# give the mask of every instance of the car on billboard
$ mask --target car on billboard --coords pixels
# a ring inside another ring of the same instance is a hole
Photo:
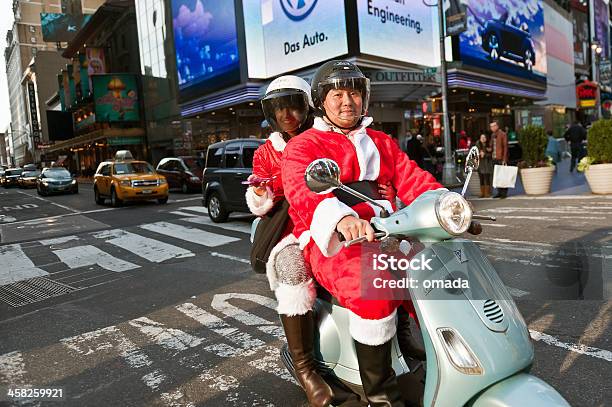
[[[532,71],[536,61],[536,55],[534,46],[529,29],[526,23],[521,24],[517,21],[507,22],[508,18],[507,12],[497,19],[491,19],[485,22],[481,32],[482,44],[483,49],[487,52],[490,60],[496,63],[501,56],[520,63],[522,63],[525,70]]]

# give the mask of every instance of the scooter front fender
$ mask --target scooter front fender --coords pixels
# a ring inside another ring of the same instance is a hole
[[[553,406],[557,407],[570,406],[568,402],[551,386],[542,380],[534,376],[524,373],[519,373],[493,385],[480,394],[467,405],[471,407],[540,407]]]

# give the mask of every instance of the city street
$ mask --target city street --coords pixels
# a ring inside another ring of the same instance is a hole
[[[265,276],[252,273],[248,260],[250,217],[235,213],[227,224],[212,224],[198,194],[172,194],[167,205],[133,204],[120,208],[95,205],[91,185],[82,184],[78,195],[39,197],[34,190],[0,189],[0,382],[64,389],[64,406],[298,406],[307,401],[280,361],[278,353],[284,339]],[[473,200],[477,213],[497,216],[497,222],[484,225],[484,233],[475,238],[511,291],[530,328],[536,351],[532,372],[554,386],[574,406],[604,406],[611,397],[612,347],[611,335],[612,197],[578,196],[515,197],[504,200]]]

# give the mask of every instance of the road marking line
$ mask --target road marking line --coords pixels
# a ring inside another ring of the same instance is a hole
[[[218,391],[228,391],[228,390],[237,388],[241,385],[236,378],[230,375],[219,374],[212,369],[207,369],[200,374],[199,378],[211,388]]]
[[[194,212],[201,213],[208,215],[208,210],[206,207],[200,206],[190,206],[186,207],[181,207],[180,210],[185,210]]]
[[[228,259],[236,261],[247,264],[251,264],[250,260],[241,258],[239,257],[228,255],[223,254],[215,252],[211,252],[210,255],[216,257]]]
[[[224,338],[236,345],[241,349],[237,349],[230,346],[220,346],[221,344],[209,345],[206,349],[222,357],[248,356],[253,354],[266,345],[262,340],[254,338],[246,332],[241,332],[235,327],[231,326],[220,318],[202,309],[191,303],[185,303],[176,307],[177,310]]]
[[[570,351],[604,360],[608,362],[612,362],[612,352],[607,350],[600,349],[580,344],[567,343],[563,342],[552,336],[533,330],[529,330],[532,339],[536,341],[541,341],[549,345],[559,347]]]
[[[529,292],[521,290],[520,289],[508,286],[506,286],[507,289],[512,296],[515,297],[519,298],[530,294]]]
[[[558,221],[562,219],[559,217],[535,216],[508,215],[500,215],[501,218],[506,219],[518,219],[535,220],[554,221]],[[608,219],[605,217],[600,217],[578,216],[564,216],[561,218],[565,221],[570,220],[597,220]]]
[[[163,221],[154,223],[141,225],[140,228],[175,238],[209,247],[214,247],[238,241],[241,239],[204,231],[196,228],[186,227]]]
[[[157,390],[160,384],[167,379],[167,376],[159,370],[155,370],[145,375],[141,379],[145,385],[146,385],[152,390]]]
[[[44,246],[48,246],[59,245],[69,242],[70,241],[80,240],[78,239],[80,238],[74,235],[69,235],[71,236],[66,236],[55,238],[48,239],[44,240],[41,240],[38,242]]]
[[[250,301],[276,311],[277,302],[269,297],[254,294],[228,293],[223,294],[216,294],[213,299],[211,304],[213,308],[227,316],[236,320],[246,325],[255,326],[261,331],[265,333],[276,337],[280,339],[284,339],[284,333],[281,327],[276,323],[272,322],[241,309],[229,303],[229,299],[238,299]]]
[[[36,277],[47,276],[49,273],[35,266],[34,264],[24,252],[18,244],[12,244],[5,246],[0,246],[0,263],[2,267],[0,270],[0,286]]]
[[[168,213],[173,214],[178,216],[187,217],[200,216],[192,213],[183,212],[179,211],[173,211]]]
[[[199,346],[204,340],[177,329],[171,328],[166,328],[164,324],[152,320],[146,317],[141,317],[130,321],[128,324],[138,329],[161,347],[178,352],[186,350],[193,347]]]
[[[121,272],[141,267],[140,266],[117,258],[91,245],[84,245],[65,249],[53,250],[53,253],[57,255],[61,262],[65,263],[72,269],[81,267],[97,265],[107,270],[115,272]]]
[[[18,351],[14,351],[0,356],[0,376],[4,377],[3,383],[13,385],[24,384],[25,370],[25,366],[22,353]]]
[[[251,226],[249,225],[234,223],[233,222],[223,223],[222,224],[213,222],[208,216],[193,216],[181,220],[187,222],[209,226],[219,228],[226,230],[230,230],[243,233],[250,235],[251,231]]]
[[[121,209],[122,208],[102,208],[104,209],[99,209],[87,211],[58,215],[51,216],[31,219],[13,222],[10,223],[10,225],[23,224],[29,224],[33,225],[41,223],[46,221],[64,217],[81,215],[94,213],[110,211]]]
[[[202,196],[196,196],[198,197],[187,198],[174,200],[170,200],[169,203],[175,203],[186,202],[196,200],[202,200]]]
[[[24,192],[20,191],[16,191],[19,193],[35,199],[40,200],[49,204],[51,204],[66,210],[68,210],[74,213],[80,212],[78,210],[71,208],[67,206],[63,205],[57,203],[37,196],[28,194]]]
[[[483,228],[492,227],[506,227],[509,225],[494,223],[482,223]]]
[[[131,252],[148,261],[159,263],[174,258],[178,258],[195,257],[194,253],[186,249],[133,233],[118,229],[114,229],[93,234],[95,238],[104,239],[109,239],[106,242]]]

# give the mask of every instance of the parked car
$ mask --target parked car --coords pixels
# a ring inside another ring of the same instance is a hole
[[[11,186],[17,186],[19,183],[19,178],[20,178],[23,171],[23,169],[21,168],[10,168],[5,171],[4,178],[3,187],[7,188]]]
[[[4,183],[5,168],[0,168],[0,185],[1,187]]]
[[[525,70],[532,71],[536,61],[536,56],[532,39],[526,23],[519,24],[515,25],[507,23],[508,13],[504,13],[499,19],[493,19],[486,21],[481,31],[482,47],[488,54],[489,59],[494,62],[498,61],[501,56],[523,64]]]
[[[182,156],[178,157],[170,157],[162,159],[157,166],[156,171],[167,179],[170,188],[178,188],[184,193],[191,191],[199,191],[202,186],[202,179],[204,164],[202,159],[194,156]]]
[[[78,194],[78,181],[72,176],[68,170],[62,167],[51,167],[49,168],[44,168],[38,178],[36,184],[38,194],[45,196],[54,193],[69,193]]]
[[[104,204],[106,198],[110,198],[111,205],[115,207],[119,206],[125,201],[157,200],[161,205],[168,202],[168,185],[164,176],[157,174],[155,170],[149,163],[144,161],[134,160],[130,152],[126,150],[121,150],[116,153],[115,160],[102,162],[98,167],[95,175],[93,185],[96,204]]]
[[[20,188],[35,188],[37,185],[37,180],[41,173],[40,171],[36,170],[32,171],[24,169],[22,174],[18,181]]]
[[[210,218],[215,222],[225,222],[232,211],[249,212],[245,196],[247,186],[242,184],[252,172],[252,163],[255,150],[266,141],[259,139],[235,139],[214,144],[208,147],[202,185],[203,197],[202,204],[208,208]]]
[[[34,164],[26,164],[22,167],[24,171],[37,171],[38,169],[36,165]]]

